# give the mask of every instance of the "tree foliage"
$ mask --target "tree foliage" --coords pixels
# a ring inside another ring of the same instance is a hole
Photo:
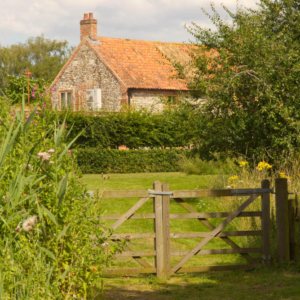
[[[12,75],[18,77],[24,74],[28,66],[30,70],[32,79],[42,78],[46,81],[52,81],[58,73],[74,49],[68,45],[68,41],[60,41],[47,39],[42,35],[28,38],[26,42],[13,45],[6,47],[0,45],[0,88],[7,87],[9,80],[8,75]]]
[[[206,153],[228,149],[237,153],[256,157],[267,156],[271,159],[290,154],[299,146],[300,112],[300,89],[298,88],[300,71],[299,48],[300,20],[299,1],[293,0],[261,0],[257,9],[248,9],[237,6],[237,11],[233,13],[223,6],[226,12],[230,15],[232,22],[223,20],[213,4],[211,4],[212,14],[205,12],[216,27],[215,31],[201,27],[194,23],[187,30],[195,37],[196,42],[191,51],[191,63],[187,66],[177,66],[180,76],[188,80],[189,88],[193,90],[195,98],[200,96],[206,99],[204,104],[194,106],[198,120],[199,146]],[[190,69],[193,75],[188,77],[184,74],[191,74]]]

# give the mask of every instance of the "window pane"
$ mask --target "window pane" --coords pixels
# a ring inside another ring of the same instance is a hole
[[[66,94],[65,93],[61,93],[61,106],[64,107],[66,106]]]
[[[67,102],[68,108],[72,108],[72,94],[73,93],[69,92],[67,94]]]

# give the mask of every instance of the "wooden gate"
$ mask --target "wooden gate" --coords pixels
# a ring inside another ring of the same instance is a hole
[[[272,192],[268,179],[261,182],[261,188],[253,189],[200,190],[191,190],[169,191],[169,184],[155,181],[153,185],[153,190],[133,190],[105,191],[103,195],[106,198],[131,198],[138,197],[142,198],[126,212],[121,215],[104,215],[103,220],[117,220],[110,228],[114,231],[128,220],[135,219],[154,219],[154,232],[148,233],[119,234],[113,233],[110,237],[112,241],[124,238],[129,235],[131,239],[150,238],[154,238],[154,249],[149,251],[132,251],[128,246],[123,253],[119,254],[120,257],[131,257],[142,266],[141,268],[104,270],[108,274],[123,274],[156,273],[158,278],[167,278],[176,273],[187,272],[215,271],[224,270],[246,270],[258,268],[262,264],[253,258],[249,253],[261,253],[263,262],[268,265],[270,261],[270,193]],[[247,195],[248,199],[232,212],[202,213],[197,211],[184,200],[184,198],[219,197],[228,197],[242,197]],[[196,255],[208,255],[211,254],[240,254],[249,264],[238,265],[185,267],[184,264],[189,260]],[[175,233],[170,233],[170,219],[196,219],[207,227],[211,232],[197,232]],[[242,217],[261,217],[261,230],[249,231],[222,231],[226,226],[236,218]],[[170,239],[174,238],[203,238],[193,249],[182,251],[170,251]],[[262,236],[262,242],[261,247],[257,248],[242,248],[230,238],[238,236]],[[203,249],[204,246],[214,238],[221,239],[232,248],[230,249]],[[170,214],[170,198],[174,199],[183,208],[188,212],[183,214]],[[153,213],[137,214],[136,211],[149,200],[153,198]],[[251,203],[261,195],[261,211],[244,211]],[[212,218],[226,218],[219,225],[215,226],[208,220]],[[143,256],[155,256],[155,265],[152,265],[143,259]],[[171,256],[184,256],[181,260],[172,266],[170,260]]]

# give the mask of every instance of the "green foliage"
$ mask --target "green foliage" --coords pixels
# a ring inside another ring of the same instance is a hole
[[[215,26],[217,31],[212,31],[193,24],[188,30],[196,39],[195,47],[191,49],[191,63],[187,66],[177,66],[180,72],[180,76],[185,77],[189,82],[189,87],[195,91],[195,97],[203,97],[207,101],[194,111],[198,118],[196,124],[199,137],[199,146],[203,152],[219,152],[225,149],[251,157],[268,157],[273,160],[290,154],[299,147],[300,113],[300,100],[299,79],[300,69],[299,60],[300,56],[299,51],[300,17],[298,1],[292,0],[262,0],[259,4],[257,9],[248,9],[238,6],[235,14],[223,7],[232,19],[232,23],[223,20],[212,3],[212,14],[205,12]],[[194,76],[185,76],[190,69],[192,69]]]
[[[101,276],[101,271],[104,266],[109,263],[114,253],[121,250],[124,243],[120,242],[108,244],[99,217],[102,212],[99,199],[89,195],[86,188],[80,181],[81,172],[76,163],[70,147],[74,141],[65,144],[66,129],[64,121],[60,127],[56,121],[57,116],[52,110],[48,110],[43,107],[42,111],[33,110],[29,116],[24,113],[25,103],[23,98],[21,111],[13,110],[9,103],[3,102],[0,113],[0,234],[0,299],[53,299],[86,298],[87,288],[95,284]]]
[[[198,155],[191,157],[184,157],[180,160],[179,164],[180,170],[188,174],[205,175],[210,174],[208,175],[221,174],[231,174],[238,169],[236,159],[228,157],[224,159],[221,159],[218,154],[214,154],[214,159],[208,160],[201,159]]]
[[[27,97],[28,89],[27,77],[24,75],[17,77],[10,75],[8,75],[9,82],[8,86],[4,89],[7,97],[12,100],[12,104],[21,104],[23,96],[23,92]],[[50,98],[50,95],[48,87],[51,84],[40,78],[38,79],[31,79],[29,83],[30,103],[34,102],[38,102],[46,98]]]
[[[68,41],[60,41],[47,39],[42,35],[35,37],[31,37],[24,43],[8,46],[9,47],[0,46],[0,88],[7,87],[9,83],[9,79],[6,75],[12,75],[18,77],[24,74],[28,66],[32,74],[30,78],[35,79],[42,78],[47,82],[52,81],[61,69],[74,49],[68,46]]]
[[[71,139],[84,129],[84,133],[80,136],[76,142],[76,146],[83,148],[97,147],[104,148],[119,146],[124,145],[131,149],[137,149],[143,147],[157,148],[160,147],[177,147],[192,144],[195,139],[195,132],[192,121],[189,117],[189,110],[176,112],[171,110],[166,110],[160,114],[154,114],[146,110],[133,110],[129,109],[118,113],[107,113],[104,115],[99,115],[95,116],[82,113],[70,114],[67,113],[67,123],[74,127],[68,139]],[[61,119],[66,118],[63,112]]]
[[[87,148],[85,149],[78,149],[76,153],[78,164],[83,173],[87,174],[112,173],[127,173],[150,172],[171,172],[178,171],[178,162],[182,156],[189,155],[190,151],[188,150],[173,149],[167,150],[130,150],[126,151],[118,150],[111,150],[95,148]]]

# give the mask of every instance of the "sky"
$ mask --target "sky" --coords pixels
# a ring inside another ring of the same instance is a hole
[[[185,23],[188,27],[193,21],[202,27],[213,28],[211,22],[200,8],[204,8],[207,12],[211,12],[210,5],[211,1],[205,0],[58,0],[0,0],[0,9],[1,13],[0,24],[0,46],[7,46],[25,42],[27,38],[44,34],[45,38],[68,41],[69,45],[77,46],[80,40],[80,30],[79,23],[83,18],[83,14],[92,12],[98,23],[98,36],[175,42],[189,42],[192,38],[185,28]],[[221,2],[232,11],[236,10],[237,0],[214,0],[215,7],[225,19],[231,20],[224,12],[221,6]],[[240,0],[238,4],[254,9],[256,0]]]

